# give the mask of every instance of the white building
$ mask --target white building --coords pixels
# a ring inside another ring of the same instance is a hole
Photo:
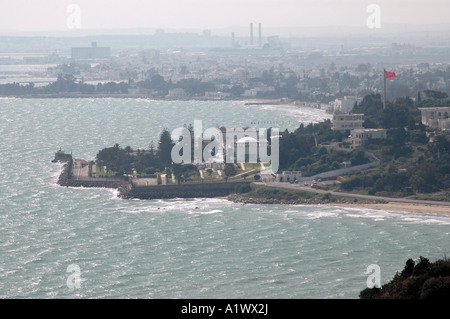
[[[421,112],[422,118],[422,124],[426,125],[433,129],[442,130],[450,130],[450,117],[449,119],[450,111],[450,107],[429,107],[427,108],[418,108]]]
[[[139,178],[133,177],[132,180],[132,184],[135,186],[145,186],[158,185],[158,179],[156,178]]]
[[[186,98],[187,96],[187,95],[184,89],[180,88],[173,88],[175,89],[170,89],[168,94],[167,97],[172,98]]]
[[[222,99],[230,97],[231,94],[230,93],[220,92],[221,91],[217,92],[209,91],[210,92],[205,92],[205,98],[210,99]]]
[[[364,119],[363,121],[364,114],[334,114],[333,116],[332,125],[332,129],[335,131],[339,131],[344,132],[347,130],[364,129],[363,125]]]
[[[275,88],[272,86],[256,86],[256,87],[249,89],[245,90],[243,96],[248,97],[255,97],[259,94],[257,93],[264,93],[271,92],[275,91]]]
[[[299,181],[302,176],[302,173],[299,171],[283,171],[282,173],[278,174],[276,174],[276,181],[279,182],[292,182]]]
[[[99,47],[97,46],[97,42],[92,42],[91,47],[75,47],[71,48],[71,58],[74,60],[84,60],[103,59],[107,59],[111,58],[111,48],[109,47]]]
[[[325,142],[321,144],[320,143],[320,147],[325,147],[328,151],[331,150],[338,151],[351,152],[353,149],[350,147],[345,144],[347,143],[341,142]]]
[[[348,140],[351,144],[351,148],[356,148],[363,145],[370,139],[385,139],[387,136],[387,130],[385,129],[356,129],[351,131],[351,134],[349,139]]]

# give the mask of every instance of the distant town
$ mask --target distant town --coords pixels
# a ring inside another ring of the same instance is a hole
[[[450,68],[449,51],[444,42],[437,50],[433,43],[388,42],[390,38],[376,38],[377,42],[359,38],[334,38],[331,43],[324,39],[294,39],[273,35],[266,35],[264,26],[259,23],[251,23],[247,36],[238,36],[233,32],[227,37],[212,36],[211,30],[205,30],[200,34],[178,34],[158,30],[152,35],[118,36],[114,38],[106,36],[73,38],[43,38],[49,48],[55,48],[54,52],[40,56],[3,53],[0,59],[0,96],[72,97],[95,96],[142,97],[156,99],[264,99],[294,101],[299,105],[321,108],[333,108],[341,99],[347,109],[368,94],[383,92],[383,68],[387,66],[398,75],[387,83],[386,96],[389,101],[408,96],[415,101],[426,90],[450,93]],[[4,51],[18,50],[27,43],[39,47],[34,38],[3,37],[6,43],[1,46]],[[110,47],[109,42],[118,47]],[[68,46],[74,42],[77,46]]]

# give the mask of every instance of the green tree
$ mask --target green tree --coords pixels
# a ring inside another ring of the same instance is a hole
[[[413,188],[419,192],[426,193],[432,192],[438,190],[442,183],[441,180],[441,176],[439,172],[433,163],[429,161],[424,161],[417,167],[416,167],[412,177],[411,176],[411,181]]]
[[[361,148],[357,148],[351,152],[350,159],[352,166],[354,166],[364,164],[368,162],[369,161],[365,155],[365,153],[363,149]]]
[[[158,145],[158,155],[159,159],[164,165],[168,166],[172,162],[171,155],[172,148],[176,144],[172,141],[170,132],[165,127],[160,135],[160,137]]]
[[[230,177],[236,175],[236,170],[234,166],[234,164],[229,163],[228,165],[227,163],[224,169],[224,172],[227,177]]]
[[[181,164],[173,164],[172,168],[172,172],[174,175],[175,179],[176,179],[178,184],[180,184],[182,175],[183,173],[183,165]]]
[[[236,193],[247,193],[251,191],[251,188],[250,183],[242,183],[244,184],[240,184],[236,185],[235,190]]]
[[[243,87],[240,85],[233,85],[229,91],[233,96],[238,97],[242,95],[245,91]]]
[[[405,279],[413,274],[413,272],[415,265],[415,263],[411,258],[406,261],[405,267],[402,271],[400,275],[400,278]]]

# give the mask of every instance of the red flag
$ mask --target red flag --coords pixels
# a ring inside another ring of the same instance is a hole
[[[391,72],[385,71],[385,78],[395,78],[396,76],[397,75],[393,72]]]

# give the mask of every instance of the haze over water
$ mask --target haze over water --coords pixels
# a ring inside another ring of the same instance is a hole
[[[103,189],[65,188],[55,185],[62,165],[50,163],[59,146],[77,158],[93,159],[100,149],[119,143],[122,147],[147,148],[152,140],[156,143],[163,127],[171,129],[203,119],[203,128],[219,126],[270,126],[293,130],[303,123],[330,118],[324,111],[290,106],[245,106],[243,102],[154,101],[137,99],[2,99],[0,106],[0,298],[358,298],[359,291],[366,287],[366,267],[372,263],[380,266],[382,284],[390,281],[396,272],[402,269],[407,259],[422,256],[434,260],[449,254],[450,216],[321,206],[241,205],[221,199],[160,200],[145,201],[117,199],[117,191]],[[80,266],[82,280],[80,289],[69,289],[67,267],[73,264]]]

